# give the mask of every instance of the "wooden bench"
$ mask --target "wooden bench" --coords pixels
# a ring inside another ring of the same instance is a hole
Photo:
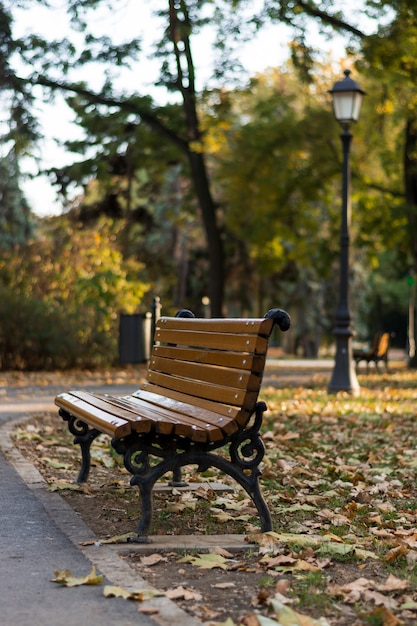
[[[385,332],[377,332],[374,336],[372,347],[368,350],[353,350],[353,358],[358,369],[360,361],[366,361],[367,373],[369,370],[369,364],[373,361],[378,372],[379,370],[379,362],[384,362],[386,371],[388,371],[388,355],[390,339],[389,333]]]
[[[271,309],[264,318],[248,319],[199,319],[187,310],[180,311],[176,317],[158,319],[145,383],[132,395],[121,397],[83,391],[69,391],[56,396],[55,402],[81,450],[82,462],[77,482],[82,483],[88,479],[90,468],[90,446],[97,436],[104,433],[110,436],[113,448],[123,456],[125,466],[132,475],[131,484],[139,486],[141,497],[141,518],[137,527],[137,540],[145,541],[152,519],[152,492],[155,482],[168,472],[173,472],[172,486],[182,485],[181,468],[187,465],[197,465],[200,473],[212,466],[234,478],[246,491],[257,508],[263,532],[271,529],[271,516],[259,488],[260,463],[265,453],[259,431],[266,405],[258,399],[266,359],[269,338],[276,323],[282,331],[290,327],[290,319],[287,313],[279,309]],[[228,445],[229,458],[213,451]]]

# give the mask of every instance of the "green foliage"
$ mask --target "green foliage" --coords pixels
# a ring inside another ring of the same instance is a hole
[[[19,186],[20,172],[17,157],[12,150],[7,156],[0,160],[0,250],[10,250],[16,245],[25,243],[32,231],[32,217],[26,200]]]
[[[305,265],[314,259],[319,274],[329,269],[329,241],[332,235],[331,217],[335,216],[331,196],[334,192],[334,156],[328,148],[329,142],[324,139],[328,133],[328,115],[323,114],[321,101],[306,94],[301,97],[298,92],[299,86],[293,72],[272,70],[253,81],[247,91],[234,94],[233,107],[224,126],[224,135],[215,176],[221,189],[226,211],[226,223],[236,236],[247,243],[257,271],[262,275],[286,266],[290,263]],[[319,253],[320,239],[326,242]],[[322,157],[317,159],[318,144]]]
[[[159,107],[149,95],[141,96],[134,89],[120,92],[113,67],[136,67],[141,45],[140,39],[116,41],[111,32],[98,35],[90,18],[98,8],[106,13],[124,10],[120,3],[108,8],[101,0],[71,1],[65,6],[74,30],[64,41],[47,41],[34,32],[19,41],[14,40],[9,2],[2,9],[2,85],[6,94],[14,93],[14,132],[31,125],[28,106],[33,95],[30,84],[67,95],[67,100],[85,134],[81,140],[67,142],[67,148],[83,158],[65,168],[54,168],[51,173],[64,195],[73,181],[88,190],[78,206],[85,223],[90,224],[101,214],[126,220],[123,235],[123,252],[146,265],[143,275],[167,301],[192,306],[207,294],[207,274],[213,275],[213,231],[227,248],[227,304],[239,310],[252,308],[262,313],[270,293],[292,312],[299,335],[307,338],[313,328],[328,329],[336,307],[341,155],[337,124],[332,121],[327,93],[335,71],[325,63],[308,29],[319,22],[321,32],[351,34],[362,85],[367,93],[360,122],[355,128],[352,156],[354,283],[354,313],[362,332],[375,308],[375,294],[383,293],[389,307],[395,300],[393,289],[373,288],[381,271],[386,251],[394,251],[392,281],[399,277],[415,252],[415,206],[406,198],[403,165],[405,121],[417,110],[414,85],[416,31],[414,6],[407,0],[362,3],[361,13],[374,18],[373,33],[366,35],[354,26],[358,16],[340,2],[328,7],[314,2],[294,5],[280,0],[268,0],[259,15],[254,14],[252,5],[246,2],[210,1],[159,2],[155,5],[158,45],[154,57],[161,62],[159,79],[153,82],[177,93],[181,99]],[[294,39],[290,47],[293,65],[254,78],[243,88],[238,46],[264,24],[279,22],[291,27]],[[208,26],[214,31],[215,86],[201,95],[195,91],[195,71],[189,39]],[[80,278],[73,288],[75,297],[85,291],[89,306],[96,301],[98,311],[106,309],[113,295],[102,287],[111,281],[105,270],[93,278]],[[96,67],[105,67],[93,91],[87,83],[70,83],[71,68]],[[18,81],[13,73],[17,59],[27,66],[28,81]],[[23,5],[34,6],[32,0],[22,0]],[[109,328],[108,322],[99,322],[99,328]],[[217,275],[223,274],[220,260]],[[198,123],[202,111],[205,123]]]
[[[42,237],[19,249],[17,253],[4,254],[0,263],[0,274],[2,297],[0,344],[2,348],[0,365],[4,368],[29,369],[106,365],[113,363],[117,357],[118,333],[118,318],[120,312],[132,313],[137,310],[148,287],[139,278],[141,266],[132,262],[125,262],[117,246],[118,226],[104,219],[93,229],[82,229],[65,218],[55,218],[42,224]],[[17,310],[13,316],[11,310]]]

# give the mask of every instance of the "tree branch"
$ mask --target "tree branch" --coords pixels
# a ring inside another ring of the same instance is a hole
[[[337,29],[346,31],[362,39],[366,38],[366,34],[360,30],[338,18],[337,17],[319,9],[316,7],[311,5],[303,0],[299,0],[295,3],[306,13],[311,16],[319,18],[324,23],[332,26]]]
[[[135,113],[140,116],[143,122],[175,145],[188,156],[189,150],[188,142],[184,140],[160,121],[155,115],[141,107],[139,103],[131,100],[119,100],[93,92],[79,85],[55,81],[42,76],[36,76],[36,77],[24,79],[19,77],[20,81],[34,85],[41,85],[49,88],[55,91],[59,91],[73,93],[84,97],[93,103],[102,104],[109,107],[113,106],[125,111]]]

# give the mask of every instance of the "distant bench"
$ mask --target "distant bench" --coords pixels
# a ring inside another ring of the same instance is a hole
[[[279,309],[271,309],[264,318],[248,319],[199,319],[187,310],[180,311],[176,317],[163,317],[158,320],[145,383],[132,395],[121,397],[83,391],[69,391],[56,396],[55,402],[81,450],[82,462],[77,483],[87,482],[90,469],[90,447],[95,438],[103,433],[110,435],[113,448],[124,457],[124,465],[132,475],[131,484],[139,487],[141,495],[141,517],[137,529],[137,540],[146,541],[152,519],[152,490],[156,481],[168,472],[173,471],[173,486],[184,485],[181,478],[181,468],[187,465],[197,465],[200,473],[214,466],[237,481],[246,491],[257,508],[263,532],[271,530],[271,515],[259,489],[260,463],[265,453],[259,431],[266,405],[258,400],[267,353],[269,338],[276,323],[282,331],[289,329],[290,319],[287,313]],[[227,445],[230,459],[212,451]]]
[[[379,372],[379,363],[381,362],[385,364],[385,370],[388,371],[388,356],[390,341],[390,334],[387,332],[377,332],[374,336],[371,348],[367,350],[363,350],[357,349],[353,351],[353,357],[357,369],[360,362],[365,360],[367,372],[369,371],[369,364],[374,361],[376,369]]]

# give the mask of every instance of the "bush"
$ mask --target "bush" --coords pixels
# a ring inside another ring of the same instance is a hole
[[[0,369],[28,370],[105,367],[115,363],[117,356],[119,312],[134,312],[148,287],[139,280],[141,266],[124,260],[118,248],[114,234],[115,226],[106,222],[96,225],[94,231],[70,227],[64,220],[45,226],[42,236],[15,250],[3,254],[0,260]]]

